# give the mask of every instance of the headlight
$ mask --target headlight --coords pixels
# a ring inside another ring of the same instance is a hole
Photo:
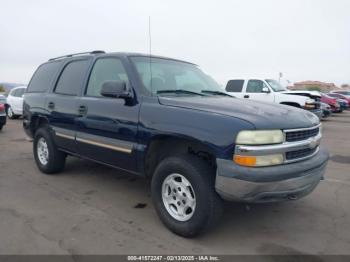
[[[305,104],[310,104],[315,102],[315,100],[311,99],[307,99],[305,102]]]
[[[258,145],[271,144],[275,144],[282,143],[284,139],[283,131],[279,130],[247,130],[245,131],[241,131],[237,136],[236,140],[236,144],[243,145]]]
[[[304,106],[305,109],[314,109],[315,107],[315,101],[311,99],[307,99]]]
[[[255,167],[270,166],[275,165],[282,164],[284,160],[284,158],[282,154],[272,154],[270,155],[255,156],[239,155],[234,155],[234,162],[242,166]]]

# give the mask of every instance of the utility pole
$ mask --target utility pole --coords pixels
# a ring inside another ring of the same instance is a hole
[[[283,78],[283,73],[281,72],[279,72],[279,84],[281,81],[282,76]]]

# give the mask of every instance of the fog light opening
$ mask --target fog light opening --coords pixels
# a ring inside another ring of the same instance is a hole
[[[297,200],[297,196],[295,195],[289,195],[288,198],[290,200]]]

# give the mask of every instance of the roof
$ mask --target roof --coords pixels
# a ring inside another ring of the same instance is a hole
[[[163,56],[153,55],[140,53],[132,52],[113,52],[107,53],[103,51],[99,50],[95,50],[95,51],[88,52],[84,52],[72,54],[70,54],[49,59],[49,61],[61,60],[62,59],[67,59],[78,56],[87,56],[106,55],[112,55],[128,57],[134,56],[149,57],[154,58],[171,60],[179,62],[187,63],[189,64],[196,65],[196,64],[182,60],[178,59],[171,58]]]
[[[27,86],[23,85],[21,86],[17,86],[12,89],[13,90],[21,88],[27,88]]]

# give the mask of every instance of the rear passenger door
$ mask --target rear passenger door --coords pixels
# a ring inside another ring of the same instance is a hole
[[[23,113],[23,98],[25,90],[25,88],[18,88],[16,94],[15,104],[16,108],[16,113],[22,115]]]
[[[226,91],[230,93],[232,93],[232,95],[238,98],[242,98],[243,96],[243,92],[242,94],[244,84],[244,80],[236,79],[234,80],[229,80],[226,86]]]
[[[124,99],[102,97],[100,93],[103,82],[110,80],[121,80],[125,81],[130,85],[127,69],[122,60],[116,57],[99,57],[95,62],[92,68],[84,95],[80,99],[78,105],[81,110],[81,114],[77,120],[78,129],[77,132],[77,140],[78,150],[80,154],[88,158],[130,171],[136,171],[136,154],[135,150],[138,120],[139,103],[126,104]]]
[[[65,63],[56,83],[56,84],[52,93],[48,94],[46,102],[46,107],[49,112],[49,121],[54,131],[56,144],[62,149],[73,153],[77,152],[75,137],[76,133],[76,119],[78,116],[78,105],[79,97],[86,81],[88,70],[91,60],[89,59],[74,59],[76,60],[71,60]]]
[[[14,112],[15,114],[17,110],[17,100],[18,96],[17,98],[18,89],[16,88],[11,90],[7,99],[7,103],[11,106],[11,108]]]

